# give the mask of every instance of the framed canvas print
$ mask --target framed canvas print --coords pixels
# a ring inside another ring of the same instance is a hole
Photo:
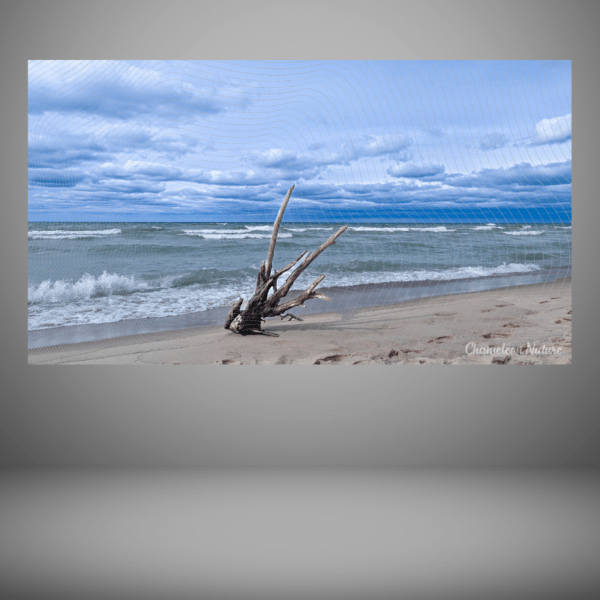
[[[507,365],[564,364],[571,362],[571,62],[567,60],[389,60],[363,61],[41,60],[28,62],[28,173],[29,177],[28,286],[29,362],[37,364],[291,364],[324,365],[490,364]]]

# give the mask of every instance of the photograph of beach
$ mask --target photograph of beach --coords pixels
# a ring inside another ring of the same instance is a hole
[[[299,364],[322,365],[477,364],[500,365],[567,364],[571,362],[571,61],[41,61],[29,62],[29,135],[28,312],[29,364]],[[318,279],[318,287],[285,314],[265,309],[254,330],[238,334],[224,325],[237,302],[242,316],[262,288],[265,303],[295,272],[293,286],[278,302],[291,304]],[[272,244],[272,272],[294,263],[269,290],[263,270]],[[343,226],[343,234],[298,272],[294,271]],[[285,196],[289,201],[280,222],[276,222]]]

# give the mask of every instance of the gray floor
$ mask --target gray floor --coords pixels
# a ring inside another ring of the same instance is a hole
[[[524,598],[591,600],[600,594],[600,471],[591,469],[486,469],[256,470],[145,469],[24,469],[3,471],[0,477],[0,597],[8,599],[162,599],[295,599],[330,598],[461,599]]]

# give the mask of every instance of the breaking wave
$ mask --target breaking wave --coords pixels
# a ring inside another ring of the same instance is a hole
[[[524,231],[520,230],[522,231],[509,231],[511,232],[504,231],[503,233],[507,235],[520,236],[536,236],[545,233],[545,230],[533,231]]]
[[[303,232],[316,230],[329,231],[333,229],[333,227],[313,227],[299,228],[295,228],[285,227],[286,230],[294,232]]]
[[[140,281],[133,276],[116,275],[105,272],[97,278],[90,274],[86,273],[77,282],[62,280],[55,281],[47,280],[37,285],[28,285],[28,304],[65,302],[89,299],[93,297],[106,296],[117,293],[130,293],[150,289],[148,282]]]
[[[107,229],[105,230],[33,230],[28,232],[28,239],[40,240],[45,239],[57,240],[89,238],[96,238],[109,235],[113,235],[121,233],[121,229]]]
[[[126,319],[172,316],[207,310],[213,307],[225,306],[240,297],[250,299],[256,283],[254,273],[236,271],[210,273],[204,280],[197,272],[145,281],[133,275],[122,275],[105,272],[96,277],[86,273],[78,281],[50,280],[28,287],[29,319],[29,330],[69,325],[114,322]],[[466,267],[438,270],[335,272],[328,272],[322,287],[348,287],[366,284],[376,284],[398,282],[448,281],[499,275],[532,273],[541,269],[537,264],[510,263],[494,267]],[[304,272],[296,283],[295,288],[300,289],[310,284],[315,278],[316,272]]]
[[[472,228],[475,231],[482,231],[498,229],[505,229],[497,224],[489,223],[486,225],[479,226]]]
[[[254,233],[243,230],[227,230],[202,229],[198,230],[183,230],[184,235],[197,236],[205,239],[222,240],[258,239],[270,239],[272,235],[266,234]],[[279,233],[277,238],[291,238],[293,234]]]

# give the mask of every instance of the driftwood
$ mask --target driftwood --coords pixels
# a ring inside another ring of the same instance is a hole
[[[315,298],[326,300],[332,300],[324,295],[314,291],[318,284],[324,279],[326,275],[321,275],[304,291],[296,297],[282,304],[278,304],[289,292],[293,284],[300,275],[325,249],[334,244],[336,239],[349,227],[344,226],[323,243],[316,251],[308,254],[304,251],[294,260],[280,270],[273,270],[273,260],[278,233],[285,210],[295,186],[294,184],[286,195],[274,224],[266,262],[262,261],[257,278],[256,288],[254,294],[247,304],[245,310],[240,310],[244,299],[237,300],[228,314],[225,321],[224,328],[241,335],[254,334],[268,335],[278,337],[275,333],[262,329],[261,324],[267,317],[287,317],[301,321],[302,319],[290,313],[284,314],[295,307],[304,306],[304,301]],[[281,287],[277,288],[277,281],[280,276],[290,270],[303,256],[304,259],[289,276]]]

